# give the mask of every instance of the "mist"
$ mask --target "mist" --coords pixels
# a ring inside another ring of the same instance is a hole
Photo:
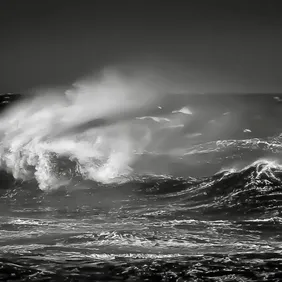
[[[168,77],[162,76],[150,69],[127,69],[107,68],[98,73],[79,80],[68,89],[63,92],[61,88],[47,89],[39,89],[13,105],[1,114],[0,132],[2,136],[1,149],[1,165],[17,179],[27,180],[35,177],[39,183],[39,187],[44,190],[56,187],[66,183],[68,177],[54,174],[52,162],[53,158],[67,157],[84,178],[106,183],[113,181],[119,181],[123,176],[127,176],[133,171],[131,166],[149,145],[155,144],[154,148],[163,139],[168,138],[167,134],[163,135],[164,124],[152,124],[142,123],[136,118],[149,114],[159,116],[171,111],[171,109],[161,112],[160,102],[166,99],[167,93],[175,93],[175,86]]]

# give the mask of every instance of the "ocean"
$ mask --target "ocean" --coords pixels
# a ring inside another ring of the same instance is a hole
[[[1,94],[0,139],[0,281],[246,281],[282,281],[282,214],[282,165],[281,160],[282,142],[282,95],[264,94],[212,94],[168,95],[148,111],[148,104],[136,99],[129,103],[124,97],[116,99],[73,95],[69,101],[50,94],[33,97],[17,94]],[[145,111],[138,111],[141,103]]]

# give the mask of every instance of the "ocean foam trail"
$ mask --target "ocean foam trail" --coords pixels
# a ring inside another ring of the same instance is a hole
[[[147,127],[132,128],[137,125],[127,121],[143,112],[147,112],[161,96],[166,86],[159,84],[148,75],[138,76],[126,76],[113,70],[104,72],[102,77],[95,80],[88,79],[75,84],[73,88],[67,91],[62,95],[61,91],[50,91],[46,94],[41,92],[33,98],[29,98],[13,106],[2,114],[0,128],[1,141],[0,146],[0,167],[13,174],[16,179],[28,180],[34,178],[38,181],[40,188],[44,190],[50,189],[68,183],[64,173],[54,173],[55,165],[53,155],[60,157],[67,157],[76,163],[76,169],[83,177],[105,183],[113,181],[122,176],[127,176],[131,171],[130,165],[136,158],[136,152],[141,152],[150,140],[150,131]],[[136,139],[136,135],[144,137]]]

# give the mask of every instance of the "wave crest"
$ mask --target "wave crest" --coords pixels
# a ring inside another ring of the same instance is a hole
[[[71,178],[68,171],[76,170],[84,178],[106,183],[117,181],[129,175],[132,170],[130,166],[144,149],[150,140],[150,130],[143,126],[136,127],[135,122],[129,122],[135,116],[144,111],[152,108],[157,97],[163,89],[149,77],[143,77],[125,76],[113,71],[108,71],[103,74],[102,78],[75,84],[73,88],[63,93],[55,90],[28,98],[14,105],[4,112],[1,117],[0,134],[1,139],[0,148],[0,167],[11,173],[15,179],[28,180],[35,178],[38,182],[40,190],[48,190],[66,184]],[[62,158],[67,159],[69,167],[65,167],[65,171],[60,170],[56,162]]]

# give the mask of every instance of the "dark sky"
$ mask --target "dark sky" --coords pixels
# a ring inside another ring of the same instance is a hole
[[[168,70],[173,73],[183,73],[186,81],[194,92],[282,92],[282,19],[278,1],[272,0],[235,0],[222,1],[214,0],[158,1],[135,0],[67,1],[0,0],[0,92],[18,92],[35,87],[70,83],[83,76],[107,66],[121,65],[125,64],[155,66]]]

